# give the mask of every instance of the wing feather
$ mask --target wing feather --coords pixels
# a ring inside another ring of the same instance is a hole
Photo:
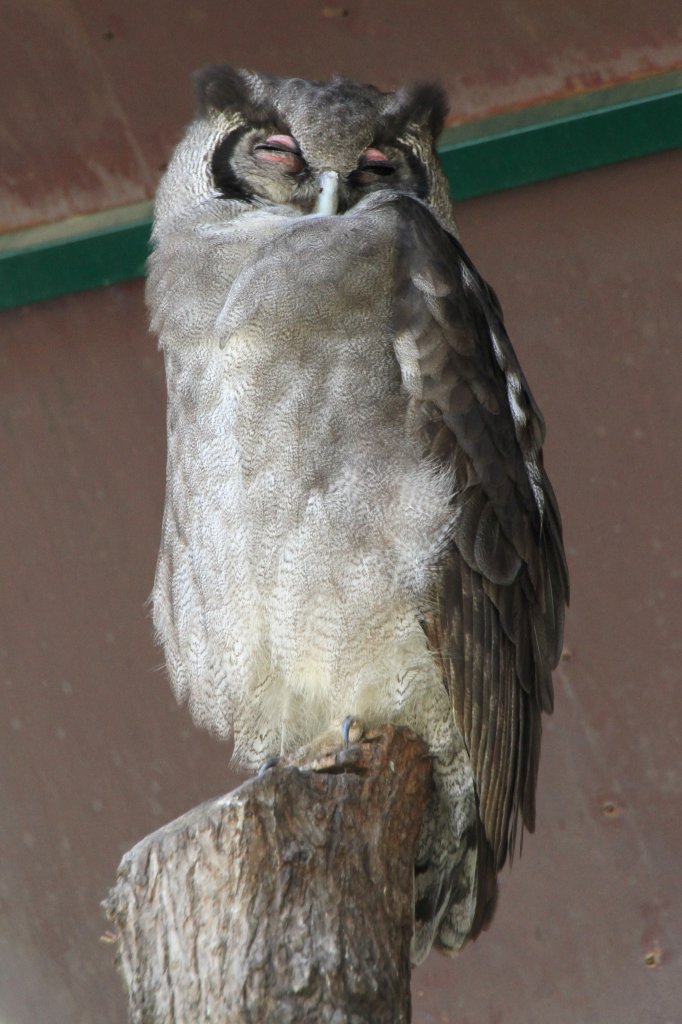
[[[443,229],[427,207],[409,197],[395,198],[399,226],[397,299],[393,310],[398,361],[407,341],[418,357],[403,374],[403,384],[411,399],[411,415],[420,426],[427,456],[445,467],[453,478],[453,535],[439,573],[433,609],[424,625],[435,654],[440,658],[457,725],[467,745],[476,782],[481,824],[479,869],[495,873],[514,850],[520,823],[531,831],[535,821],[535,792],[541,733],[540,712],[553,710],[551,672],[561,652],[564,608],[568,598],[568,578],[557,502],[541,462],[544,422],[530,392],[504,328],[496,296],[478,274],[456,239]],[[480,900],[474,931],[483,926],[493,911],[493,879],[479,878]]]

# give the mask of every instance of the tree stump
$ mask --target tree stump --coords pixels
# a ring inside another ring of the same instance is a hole
[[[130,1024],[347,1024],[396,1024],[410,1021],[410,943],[413,925],[413,885],[416,839],[432,791],[431,768],[425,744],[409,730],[385,726],[371,731],[358,745],[319,756],[305,749],[225,796],[208,801],[144,839],[122,858],[116,883],[104,905],[117,930],[117,962],[127,988]]]

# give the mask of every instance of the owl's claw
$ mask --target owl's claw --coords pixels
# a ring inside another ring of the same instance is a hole
[[[343,743],[343,749],[348,751],[350,744],[359,742],[364,734],[364,729],[361,723],[353,716],[349,715],[344,718],[341,728]]]
[[[277,765],[280,759],[280,758],[276,756],[267,759],[259,768],[257,774],[259,778],[268,771],[273,768]]]

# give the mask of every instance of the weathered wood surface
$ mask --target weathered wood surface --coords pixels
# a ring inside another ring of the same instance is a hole
[[[424,743],[409,731],[386,726],[371,732],[361,743],[322,755],[306,749],[223,797],[208,801],[141,841],[122,859],[116,884],[104,905],[117,931],[117,961],[127,989],[131,1024],[197,1024],[207,1021],[235,1024],[397,1024],[410,1021],[410,941],[412,932],[414,852],[420,824],[431,793],[430,764]]]

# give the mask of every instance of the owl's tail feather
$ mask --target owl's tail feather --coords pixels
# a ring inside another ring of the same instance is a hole
[[[477,817],[476,827],[477,831],[476,899],[476,906],[469,939],[474,939],[491,924],[496,909],[498,893],[497,872],[494,852],[487,838],[482,821]]]
[[[432,947],[452,957],[470,940],[474,939],[490,925],[496,908],[498,889],[494,852],[486,837],[482,823],[478,820],[463,838],[456,866],[447,877],[433,862],[421,871],[418,866],[415,881],[415,928],[411,954],[413,963],[420,963]]]

